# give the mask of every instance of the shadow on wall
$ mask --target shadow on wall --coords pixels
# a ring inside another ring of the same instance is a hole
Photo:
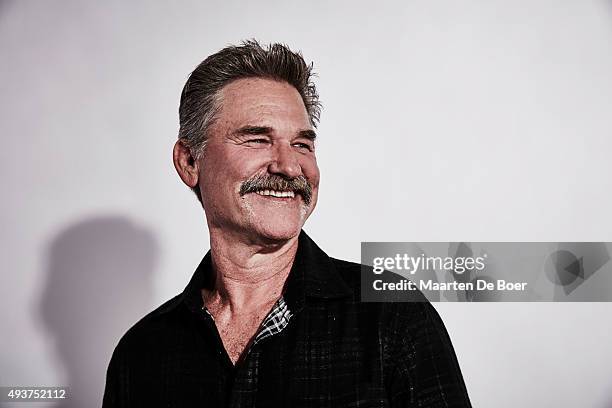
[[[64,408],[76,408],[101,406],[107,366],[114,348],[123,333],[152,308],[152,276],[157,260],[158,246],[152,232],[122,217],[111,216],[88,219],[65,229],[52,239],[48,248],[48,267],[45,285],[40,305],[40,315],[68,375],[68,383],[64,385],[69,387],[70,398],[57,406]]]
[[[0,0],[0,16],[6,7],[9,5],[9,0]],[[2,407],[1,404],[0,407]]]

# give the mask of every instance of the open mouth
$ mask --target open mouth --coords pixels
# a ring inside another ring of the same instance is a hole
[[[257,194],[263,196],[268,196],[280,198],[294,198],[296,194],[292,191],[287,191],[265,190],[260,190],[255,192]]]
[[[297,195],[306,206],[310,205],[313,192],[313,188],[305,177],[301,175],[291,179],[274,174],[258,174],[242,182],[239,189],[239,195],[243,196],[246,194],[254,193],[273,201],[291,203],[299,199]]]

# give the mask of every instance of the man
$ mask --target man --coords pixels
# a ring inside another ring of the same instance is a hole
[[[432,306],[426,302],[398,303],[360,303],[360,265],[328,257],[301,229],[317,203],[319,176],[315,152],[315,128],[319,115],[318,94],[311,80],[311,68],[300,55],[277,43],[265,48],[252,40],[238,46],[227,47],[203,61],[190,76],[182,92],[180,107],[180,134],[174,148],[173,161],[182,181],[195,191],[205,211],[210,237],[210,251],[206,254],[183,292],[143,318],[125,334],[114,351],[108,370],[103,407],[337,407],[352,406],[385,407],[470,407],[463,380],[446,330]]]

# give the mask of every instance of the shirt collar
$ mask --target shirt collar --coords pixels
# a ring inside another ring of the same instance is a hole
[[[295,259],[285,285],[284,297],[291,311],[295,313],[302,309],[307,298],[334,299],[353,295],[352,291],[342,278],[336,269],[331,258],[302,230],[298,238],[298,247]],[[203,305],[201,290],[205,285],[206,280],[210,277],[212,270],[211,254],[210,249],[200,263],[188,284],[176,303],[170,306],[167,310],[183,302],[191,311],[200,312]]]

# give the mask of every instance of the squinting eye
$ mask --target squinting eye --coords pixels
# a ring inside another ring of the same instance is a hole
[[[264,144],[269,142],[265,139],[253,139],[246,141],[249,143]]]
[[[300,148],[304,148],[310,151],[311,150],[312,150],[310,145],[303,143],[296,143],[293,145]]]

